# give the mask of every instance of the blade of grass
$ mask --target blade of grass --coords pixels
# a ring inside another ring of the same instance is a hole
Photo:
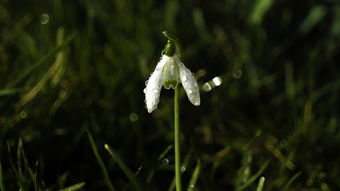
[[[170,145],[159,155],[158,160],[159,161],[161,161],[169,152],[173,147],[173,145]],[[147,181],[146,181],[148,185],[150,183],[154,176],[155,172],[156,169],[154,169],[156,168],[152,169],[149,173],[147,177]]]
[[[201,167],[201,163],[199,159],[197,162],[197,164],[195,168],[190,181],[188,186],[187,191],[193,191],[195,187],[195,185],[198,179]]]
[[[272,0],[258,0],[256,3],[254,8],[251,14],[250,18],[250,22],[254,24],[261,24],[262,21],[266,13],[267,12],[269,11],[273,2]]]
[[[246,188],[254,182],[263,172],[267,167],[269,164],[271,160],[269,158],[261,167],[257,173],[253,176],[250,178],[249,179],[244,185],[240,186],[241,187],[237,190],[240,191]]]
[[[97,147],[95,143],[91,134],[87,128],[86,130],[86,134],[87,132],[88,138],[89,140],[93,151],[97,161],[102,171],[105,181],[106,184],[110,191],[115,191],[115,188],[114,188],[112,183],[110,179],[105,165],[98,152]]]
[[[0,160],[0,189],[1,191],[5,191],[4,181],[3,176],[2,169],[1,158]]]
[[[0,97],[5,96],[11,95],[14,94],[19,93],[25,90],[25,88],[14,88],[10,89],[4,89],[0,90]]]
[[[174,177],[168,190],[168,191],[172,191],[175,190],[175,179]]]
[[[182,171],[182,167],[183,168],[185,169],[191,159],[192,154],[192,150],[190,150],[184,158],[181,168],[181,173],[184,173],[184,171]],[[175,190],[175,182],[176,184],[175,180],[175,176],[174,176],[172,181],[169,187],[168,191],[172,191]]]
[[[70,173],[69,172],[65,172],[65,173],[58,177],[57,182],[57,183],[59,187],[60,188],[64,187],[66,180],[68,177]]]
[[[161,154],[158,159],[158,161],[162,160],[165,156],[173,147],[172,145],[169,145]]]
[[[51,50],[43,57],[30,67],[26,69],[23,73],[10,83],[7,86],[7,88],[12,88],[14,87],[19,83],[24,80],[24,78],[28,76],[31,73],[38,67],[43,64],[47,61],[53,57],[69,43],[73,39],[75,35],[71,35],[70,37],[66,39],[63,43],[57,46]]]
[[[62,50],[57,53],[56,58],[54,62],[43,76],[36,84],[33,88],[24,95],[18,104],[18,106],[22,106],[26,104],[32,100],[48,83],[50,80],[54,87],[57,84],[61,78],[63,72],[64,54],[64,50]],[[62,45],[64,36],[64,30],[63,28],[59,28],[57,32],[57,44],[58,46]]]
[[[263,189],[264,183],[265,181],[265,177],[262,176],[259,180],[259,181],[256,191],[262,191]]]
[[[22,139],[20,137],[18,144],[18,150],[19,148],[18,155],[18,160],[21,160],[21,157],[24,163],[25,171],[28,172],[31,179],[34,185],[35,190],[38,191],[37,177],[37,173],[35,170],[34,174],[33,171],[31,167],[30,167],[26,156],[24,151]],[[36,162],[36,169],[37,169],[38,162]],[[22,176],[24,177],[23,173]]]
[[[293,182],[301,175],[301,172],[296,173],[293,177],[291,177],[285,186],[283,190],[284,191],[288,190],[288,189]]]
[[[11,148],[10,143],[7,139],[7,147],[9,155],[9,162],[12,169],[17,178],[19,187],[21,188],[23,187],[23,183],[21,181],[20,177],[18,177],[18,172],[13,162],[13,160],[11,154]]]
[[[128,178],[130,181],[135,187],[138,191],[142,190],[140,185],[139,184],[134,174],[127,166],[119,156],[112,150],[108,144],[105,144],[104,147],[107,150],[114,160],[115,161],[116,161],[118,165],[122,170]]]
[[[75,184],[71,186],[58,190],[60,191],[73,191],[78,190],[84,186],[85,184],[85,182],[82,182]]]
[[[17,162],[18,174],[18,178],[19,176],[20,180],[23,180],[24,178],[22,171],[21,160],[21,152],[20,154],[21,148],[20,150],[22,143],[21,139],[19,139],[17,147]]]
[[[137,176],[143,168],[141,167],[143,166],[139,167],[137,171],[135,172],[134,176]],[[128,183],[123,190],[124,191],[125,191],[130,187],[131,183],[130,181],[129,185]]]

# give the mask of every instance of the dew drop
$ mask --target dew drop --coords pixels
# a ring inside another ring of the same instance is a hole
[[[182,79],[183,82],[186,82],[187,80],[187,78],[184,74],[181,79]]]
[[[146,80],[145,83],[146,86],[148,84],[148,80]]]
[[[40,19],[40,23],[44,25],[49,23],[49,15],[45,13],[43,13],[42,15],[41,13]]]
[[[28,118],[27,117],[27,112],[26,111],[22,111],[19,113],[19,117],[22,119]]]
[[[157,89],[153,89],[153,93],[156,93],[154,94],[158,93],[158,90]]]
[[[133,122],[137,121],[138,119],[138,115],[135,113],[131,113],[129,117],[130,121]]]
[[[287,146],[287,141],[286,140],[282,140],[280,144],[280,147],[283,148]]]
[[[190,89],[188,89],[187,92],[188,94],[192,94],[194,92]]]
[[[212,83],[213,82],[215,86],[220,86],[222,83],[222,78],[220,77],[215,77],[212,79]]]
[[[60,128],[58,128],[54,130],[54,133],[57,135],[61,136],[66,134],[66,129]]]
[[[212,87],[210,84],[211,83],[206,82],[206,84],[205,82],[202,88],[203,90],[207,92],[210,91],[211,91]]]
[[[59,93],[59,97],[61,98],[65,98],[67,94],[67,91],[63,90],[62,89]]]
[[[162,165],[168,165],[169,163],[169,159],[166,158],[162,160]]]
[[[181,167],[181,171],[183,174],[186,170],[186,167],[184,166]]]
[[[197,73],[198,78],[199,77],[202,77],[206,75],[206,71],[204,69],[200,69]]]
[[[144,88],[143,91],[145,94],[147,92],[147,88]]]
[[[233,73],[233,78],[238,79],[240,79],[242,76],[242,70],[237,70],[237,71]]]
[[[194,184],[189,184],[191,185],[188,187],[193,188],[196,186]]]

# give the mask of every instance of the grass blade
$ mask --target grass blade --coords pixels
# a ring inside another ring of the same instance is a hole
[[[263,172],[267,167],[269,165],[270,161],[270,159],[266,161],[261,167],[257,173],[253,176],[243,185],[238,189],[240,191],[246,188],[256,180]]]
[[[172,145],[169,145],[161,154],[158,159],[158,161],[161,161],[168,153],[173,147]]]
[[[173,145],[170,145],[159,155],[158,160],[159,161],[163,160],[165,157],[173,147]],[[153,178],[155,173],[155,169],[152,169],[149,173],[147,177],[147,179],[146,183],[149,184]],[[168,160],[167,158],[166,160]]]
[[[190,181],[188,186],[187,191],[193,191],[195,187],[195,185],[199,176],[200,171],[201,167],[201,163],[199,159],[197,162],[197,164],[195,168]]]
[[[110,191],[115,191],[115,188],[114,188],[112,183],[110,179],[105,165],[98,152],[97,147],[93,139],[93,138],[88,129],[86,129],[87,134],[93,151],[97,161],[102,171],[105,181],[106,184]]]
[[[6,96],[22,92],[23,90],[24,92],[24,88],[15,88],[11,89],[1,89],[0,92],[0,97],[5,96]]]
[[[182,172],[180,173],[184,173],[184,172],[188,164],[191,159],[192,154],[192,150],[190,150],[184,158],[184,159],[181,166],[181,170]],[[174,176],[169,188],[168,191],[172,191],[175,190],[175,176]],[[182,169],[182,168],[184,168],[183,172]]]
[[[73,185],[59,190],[60,191],[73,191],[78,190],[84,186],[85,184],[85,182],[80,182],[82,183],[78,183]]]
[[[133,185],[134,185],[137,191],[142,190],[141,187],[138,182],[134,174],[121,159],[110,147],[108,144],[105,144],[104,146],[106,150],[107,150],[114,160],[122,170],[128,178]]]
[[[265,177],[261,177],[259,180],[259,181],[256,191],[263,191],[264,181],[265,183]]]
[[[43,57],[30,67],[26,70],[16,79],[7,86],[7,88],[12,88],[16,86],[16,85],[22,81],[31,73],[37,68],[41,65],[48,61],[49,60],[53,57],[69,43],[74,37],[74,35],[73,35],[68,38],[61,44],[57,46],[51,50]]]
[[[1,191],[5,191],[4,181],[3,176],[2,170],[1,159],[0,161],[0,189]]]
[[[23,180],[26,175],[27,174],[23,174],[22,170],[26,170],[25,171],[26,173],[27,171],[33,183],[35,191],[38,191],[37,177],[37,173],[36,170],[33,174],[33,171],[31,167],[30,168],[29,163],[25,154],[23,146],[23,142],[21,138],[20,138],[18,142],[18,165],[20,165],[19,172],[19,173]],[[24,164],[24,169],[21,166],[21,160],[23,160]],[[36,163],[36,168],[34,169],[37,169],[38,163],[37,161]]]
[[[39,81],[33,87],[33,88],[24,95],[18,104],[20,106],[22,106],[26,104],[32,100],[51,80],[51,85],[52,83],[54,87],[59,81],[64,71],[63,62],[64,64],[64,50],[62,50],[57,53],[55,61],[53,63],[47,71]],[[57,32],[57,44],[58,46],[62,45],[64,36],[64,32],[63,28],[59,28]]]
[[[9,155],[9,162],[12,169],[16,177],[18,182],[18,186],[21,188],[23,187],[23,183],[21,178],[19,177],[17,168],[15,167],[11,154],[12,153],[11,150],[11,145],[9,141],[7,139],[7,147]]]
[[[285,186],[283,190],[284,191],[288,190],[288,189],[293,182],[301,175],[301,172],[296,173],[293,177],[291,177]]]

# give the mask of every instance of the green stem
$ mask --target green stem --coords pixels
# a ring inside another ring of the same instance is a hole
[[[174,102],[174,131],[175,149],[175,177],[176,187],[176,191],[181,191],[181,176],[180,157],[180,135],[179,116],[179,93],[178,84],[175,89]]]

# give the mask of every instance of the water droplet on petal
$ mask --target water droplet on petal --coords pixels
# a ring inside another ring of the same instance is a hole
[[[222,83],[222,78],[220,77],[216,77],[212,79],[212,83],[213,82],[215,86],[220,86]]]
[[[193,91],[190,89],[188,89],[187,92],[188,94],[192,94]]]
[[[154,94],[158,93],[158,90],[157,89],[153,89],[153,93],[156,93]]]
[[[144,87],[143,92],[146,93],[147,91],[146,87],[145,89]]]
[[[206,75],[206,71],[204,69],[200,69],[197,73],[198,78],[199,77],[202,77]]]
[[[205,82],[202,88],[203,90],[207,92],[210,91],[211,91],[212,87],[210,84],[211,83],[206,82],[206,84]]]
[[[187,81],[187,78],[184,74],[182,77],[182,81],[185,82]]]
[[[148,80],[146,80],[145,83],[146,86],[148,84]]]

